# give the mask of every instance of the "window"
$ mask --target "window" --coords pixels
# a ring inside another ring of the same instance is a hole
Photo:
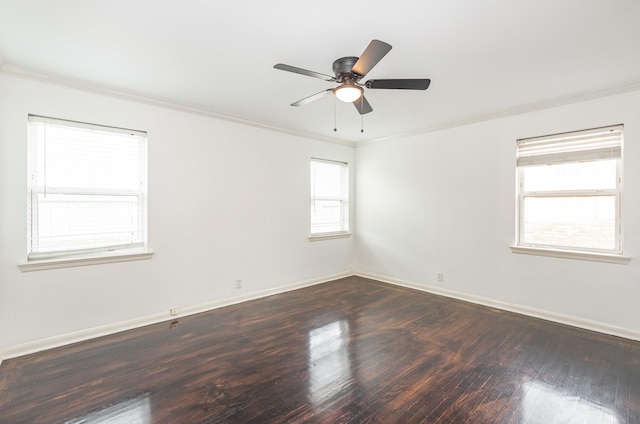
[[[523,247],[622,255],[621,220],[621,178],[623,125],[517,140],[518,199],[518,214],[517,245]]]
[[[29,115],[28,166],[28,247],[27,256],[29,260],[56,258],[81,254],[85,255],[117,250],[144,247],[146,242],[147,138],[144,132],[67,121]]]
[[[349,182],[348,167],[346,163],[316,159],[312,159],[310,176],[311,184],[311,223],[310,230],[311,236],[339,234],[346,234],[349,230]]]

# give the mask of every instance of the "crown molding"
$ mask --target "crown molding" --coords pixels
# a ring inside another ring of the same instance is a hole
[[[532,112],[596,99],[640,90],[640,79],[622,84],[615,85],[595,90],[581,92],[552,99],[529,103],[503,109],[483,114],[471,116],[458,120],[452,121],[437,125],[400,133],[389,136],[363,141],[356,144],[356,147],[362,147],[374,143],[396,140],[419,135],[488,121]]]
[[[290,135],[330,143],[351,147],[355,147],[355,142],[327,137],[301,131],[296,131],[267,123],[243,117],[223,113],[211,109],[161,98],[156,98],[125,90],[117,90],[73,79],[54,77],[7,64],[0,55],[0,73],[8,76],[36,81],[70,88],[94,94],[102,95],[152,106],[209,117],[215,119]]]
[[[156,98],[125,90],[117,90],[73,79],[54,77],[7,64],[0,52],[0,74],[62,86],[87,92],[121,99],[143,104],[209,117],[215,119],[290,135],[355,148],[362,147],[375,143],[395,140],[483,122],[576,103],[625,93],[640,90],[640,80],[620,84],[541,101],[528,103],[483,114],[474,115],[468,117],[414,130],[403,132],[388,136],[359,141],[353,141],[338,139],[302,131],[297,131],[260,121],[228,114],[202,107],[161,98]]]

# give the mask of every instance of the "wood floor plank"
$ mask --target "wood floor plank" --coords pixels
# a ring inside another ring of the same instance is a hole
[[[397,423],[577,423],[640,424],[640,343],[617,338],[356,277],[351,277],[48,351],[4,361],[0,367],[0,424],[31,423],[97,423],[108,419],[149,424],[164,423]]]

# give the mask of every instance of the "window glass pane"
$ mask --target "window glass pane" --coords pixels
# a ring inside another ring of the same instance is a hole
[[[523,183],[525,191],[581,190],[590,189],[600,190],[616,188],[616,160],[602,160],[596,161],[548,165],[544,166],[532,166],[522,168],[524,173]]]
[[[142,240],[140,221],[142,217],[138,215],[140,198],[136,196],[126,196],[112,195],[108,196],[88,195],[38,194],[38,238],[32,241],[38,244],[31,250],[50,252],[85,249],[97,246],[110,246],[132,244]]]
[[[523,243],[531,245],[541,245],[579,248],[616,250],[615,223],[616,200],[615,196],[581,196],[579,197],[524,197],[524,214]]]
[[[317,200],[312,204],[311,211],[311,233],[337,232],[346,230],[343,224],[343,202],[340,200]]]
[[[310,234],[316,234],[348,231],[348,167],[345,163],[311,159],[311,217]]]

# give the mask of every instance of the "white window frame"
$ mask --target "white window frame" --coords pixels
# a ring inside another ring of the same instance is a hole
[[[29,137],[29,155],[27,192],[27,261],[18,265],[22,271],[29,271],[104,263],[149,259],[153,253],[147,249],[147,132],[33,115],[29,115],[30,132]],[[138,141],[138,163],[141,179],[136,188],[122,189],[99,189],[95,187],[59,187],[47,185],[46,178],[46,167],[41,169],[33,159],[46,164],[46,157],[39,157],[43,153],[37,151],[37,143],[44,142],[44,150],[46,156],[46,140],[38,141],[35,134],[35,128],[43,125],[52,125],[66,127],[73,129],[82,129],[136,137]],[[137,208],[134,213],[137,217],[137,237],[129,242],[109,243],[100,243],[84,248],[44,250],[38,247],[38,198],[41,194],[82,196],[87,195],[128,197],[133,196],[137,198]],[[35,176],[45,174],[45,183],[38,182]]]
[[[349,164],[345,162],[316,158],[311,158],[310,163],[310,223],[309,240],[311,241],[331,239],[347,237],[351,236],[350,228],[349,205],[349,187],[350,183],[349,170]],[[312,175],[314,162],[321,163],[330,164],[341,167],[342,176],[341,181],[340,196],[320,196],[316,195]],[[341,220],[340,224],[342,229],[338,231],[324,232],[314,231],[312,217],[316,201],[339,201],[341,205]]]
[[[516,244],[510,248],[515,253],[519,253],[616,263],[628,263],[630,258],[623,256],[622,207],[622,166],[623,124],[592,129],[517,140],[516,158],[517,180],[516,229]],[[571,197],[586,197],[590,196],[615,196],[615,247],[611,249],[602,249],[539,243],[524,243],[524,206],[526,198]],[[546,164],[558,164],[612,159],[616,161],[616,187],[612,189],[597,189],[530,191],[524,191],[525,167],[530,166],[538,166]],[[589,150],[572,151],[572,144],[584,139],[597,140]],[[608,133],[614,136],[607,137]]]

